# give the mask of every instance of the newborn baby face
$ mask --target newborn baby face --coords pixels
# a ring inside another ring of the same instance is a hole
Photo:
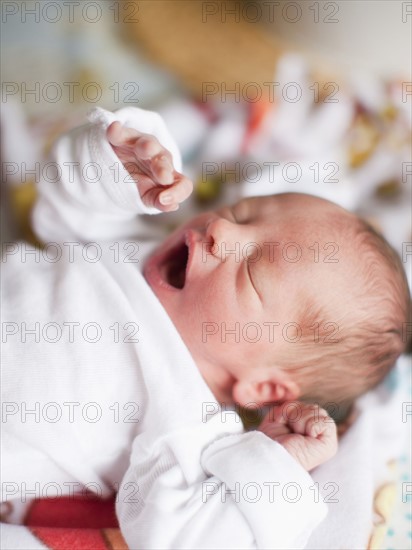
[[[148,260],[144,269],[145,278],[171,318],[210,386],[229,387],[236,380],[253,377],[257,369],[273,365],[274,351],[280,355],[292,353],[302,311],[308,299],[321,304],[336,302],[334,288],[330,281],[339,286],[337,278],[342,279],[343,267],[339,261],[340,243],[333,242],[331,226],[352,215],[331,203],[308,195],[296,194],[283,194],[275,196],[244,199],[233,206],[200,215],[175,231]],[[326,255],[331,261],[325,264]]]

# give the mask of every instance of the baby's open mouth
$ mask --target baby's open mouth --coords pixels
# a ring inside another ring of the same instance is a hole
[[[167,283],[177,289],[183,289],[186,281],[186,271],[189,254],[188,247],[184,241],[182,241],[170,250],[166,255],[162,262],[160,269]]]

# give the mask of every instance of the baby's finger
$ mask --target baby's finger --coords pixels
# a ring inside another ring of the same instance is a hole
[[[162,152],[151,160],[151,167],[153,176],[157,183],[161,185],[170,185],[174,182],[175,178],[173,163],[170,154],[166,154]]]
[[[188,198],[192,192],[193,188],[193,184],[191,180],[185,176],[176,172],[177,177],[174,184],[168,187],[159,194],[158,199],[160,205],[164,206],[174,204],[178,204],[182,202]]]
[[[323,436],[327,436],[331,437],[336,431],[336,426],[332,419],[328,416],[321,416],[318,418],[309,418],[306,424],[305,431],[306,435],[316,438]]]
[[[271,406],[260,425],[264,427],[271,424],[279,424],[285,426],[288,424],[288,408],[292,404],[289,402],[283,402],[283,403]],[[290,432],[290,429],[287,430]]]
[[[284,424],[292,424],[300,419],[305,406],[303,403],[296,401],[286,401],[282,403],[277,405],[273,405],[265,418],[267,421],[272,422]]]
[[[159,187],[149,187],[141,196],[142,200],[146,206],[158,208],[160,210],[164,212],[171,212],[177,210],[179,207],[179,205],[175,203],[171,203],[167,205],[162,205],[159,200]]]
[[[107,138],[110,144],[115,147],[118,147],[134,140],[140,137],[142,135],[137,130],[123,126],[120,122],[116,121],[109,125],[106,132]]]
[[[156,156],[161,154],[166,156],[170,154],[160,143],[155,136],[150,135],[146,134],[141,134],[139,138],[136,142],[134,146],[134,152],[137,158],[145,160],[151,159]]]
[[[296,403],[295,408],[290,412],[286,423],[291,427],[292,431],[297,434],[308,435],[307,428],[308,421],[309,422],[314,425],[319,425],[320,420],[322,417],[322,423],[324,422],[323,418],[329,418],[329,417],[326,411],[315,404],[311,405],[300,403]],[[333,422],[331,418],[329,422]]]
[[[317,445],[322,445],[323,451],[322,450],[324,461],[332,457],[336,454],[338,447],[337,427],[334,421],[331,421],[331,417],[320,417],[317,421],[310,419],[307,424],[307,435],[317,441]]]
[[[267,436],[274,440],[282,436],[291,434],[290,430],[285,424],[273,423],[267,423],[267,424],[259,426],[258,430],[262,432]]]

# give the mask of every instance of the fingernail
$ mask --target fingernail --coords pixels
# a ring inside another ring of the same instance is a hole
[[[160,202],[165,205],[170,204],[173,202],[173,196],[169,193],[164,194],[160,195]]]

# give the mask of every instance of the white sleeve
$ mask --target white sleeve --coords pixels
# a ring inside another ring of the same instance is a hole
[[[203,449],[197,462],[193,450],[196,432],[186,432],[167,436],[155,445],[139,444],[139,435],[135,440],[129,468],[121,484],[116,505],[121,531],[130,549],[244,549],[297,549],[304,548],[311,533],[327,514],[327,508],[322,500],[317,499],[312,478],[284,448],[260,432],[224,435]]]
[[[45,242],[54,241],[61,242],[68,238],[76,238],[84,241],[136,237],[142,226],[138,218],[138,214],[152,214],[159,213],[159,209],[146,207],[142,201],[135,183],[114,152],[106,137],[106,130],[110,123],[117,120],[126,126],[156,136],[162,145],[172,153],[175,169],[181,171],[181,160],[179,152],[162,119],[157,113],[130,107],[112,113],[96,107],[89,115],[90,123],[74,130],[62,136],[53,147],[50,160],[43,165],[38,186],[38,198],[33,211],[33,227],[39,238]]]

